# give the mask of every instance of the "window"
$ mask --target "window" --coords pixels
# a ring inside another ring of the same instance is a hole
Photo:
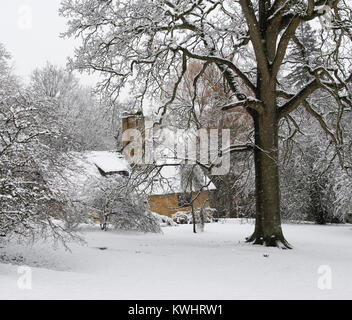
[[[190,193],[181,193],[183,194],[178,194],[178,206],[181,207],[185,206],[189,206],[192,200],[192,194]]]

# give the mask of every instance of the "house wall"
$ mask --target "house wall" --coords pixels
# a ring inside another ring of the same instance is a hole
[[[169,194],[167,195],[152,195],[148,197],[149,209],[154,212],[171,217],[172,215],[178,211],[191,211],[191,207],[186,207],[178,208],[178,194]],[[209,196],[209,191],[202,191],[200,195],[197,198],[194,203],[194,208],[199,210],[202,206],[205,207],[210,207]],[[194,192],[191,197],[195,197],[198,193]]]

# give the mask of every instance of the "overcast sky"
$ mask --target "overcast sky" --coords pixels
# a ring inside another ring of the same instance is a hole
[[[43,65],[48,61],[58,65],[65,66],[67,57],[72,56],[75,45],[77,46],[77,41],[70,39],[63,39],[59,37],[60,33],[66,31],[65,19],[58,15],[58,11],[60,4],[60,0],[1,0],[0,5],[0,40],[12,55],[15,65],[17,74],[27,79],[32,70]],[[91,77],[83,76],[82,81],[86,84],[93,84],[95,80]]]

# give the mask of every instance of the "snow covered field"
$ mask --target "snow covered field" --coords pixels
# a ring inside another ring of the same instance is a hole
[[[18,265],[7,263],[0,263],[0,299],[275,299],[352,299],[352,225],[327,226],[305,225],[283,225],[284,233],[295,250],[283,250],[255,246],[244,243],[243,239],[251,233],[254,225],[241,223],[207,223],[205,233],[193,234],[191,225],[163,228],[164,234],[140,234],[111,231],[89,230],[83,231],[88,245],[71,244],[72,253],[60,249],[54,250],[47,244],[41,244],[29,249],[14,245],[0,249],[0,257],[9,261],[15,256],[21,263],[31,267],[32,289],[19,289],[17,282],[21,276],[18,272]],[[330,266],[332,289],[322,290],[317,287],[319,278],[325,275],[318,272],[319,266]]]

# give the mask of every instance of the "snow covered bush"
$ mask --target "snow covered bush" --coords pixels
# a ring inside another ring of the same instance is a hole
[[[281,195],[282,199],[281,206],[283,219],[297,221],[312,221],[318,224],[334,223],[343,222],[344,218],[344,213],[349,211],[351,207],[351,203],[348,191],[351,179],[341,167],[338,161],[333,161],[337,158],[332,149],[326,149],[321,142],[324,138],[323,133],[314,123],[306,119],[300,118],[300,124],[303,135],[298,134],[294,139],[282,147],[282,155],[287,158],[282,161],[283,165],[281,168]]]
[[[332,182],[331,191],[333,195],[333,199],[334,201],[329,204],[333,209],[334,216],[347,223],[352,223],[352,200],[351,196],[352,184],[352,177],[345,172],[345,171],[340,168],[335,168],[330,174],[330,179]]]
[[[189,212],[182,211],[178,211],[172,215],[172,219],[175,223],[180,224],[189,224],[190,222],[190,216]]]
[[[158,221],[161,227],[162,226],[177,226],[177,222],[176,224],[170,217],[163,215],[158,214],[154,212],[151,212],[151,213]]]
[[[213,222],[213,215],[216,211],[215,209],[211,208],[202,208],[193,211],[196,228],[196,229],[200,231],[204,231],[204,224]],[[186,211],[179,211],[172,215],[172,219],[175,223],[180,224],[193,224],[193,217],[192,212]]]
[[[95,211],[99,216],[108,215],[108,221],[115,229],[126,230],[131,230],[145,232],[161,232],[159,221],[152,213],[148,211],[147,203],[146,199],[138,194],[135,189],[129,186],[127,177],[116,175],[103,178],[104,179],[91,179],[90,183],[86,185],[86,190],[84,191],[85,197],[82,202],[86,208],[87,212],[91,210]]]
[[[23,240],[52,237],[56,240],[60,240],[64,241],[69,238],[73,239],[74,237],[69,230],[67,230],[63,222],[65,219],[65,203],[58,198],[56,194],[51,191],[43,178],[39,169],[33,160],[28,158],[23,162],[11,157],[6,157],[6,160],[18,160],[16,162],[12,162],[10,167],[1,156],[0,161],[1,168],[0,173],[0,234],[9,239],[14,236]]]
[[[283,218],[287,220],[304,220],[313,221],[319,224],[342,222],[346,213],[350,211],[351,205],[349,186],[351,185],[351,150],[352,132],[350,123],[352,119],[350,109],[338,100],[336,95],[330,96],[319,90],[311,95],[301,106],[281,121],[281,185],[280,183],[282,201],[281,206]],[[296,31],[296,41],[292,42],[288,55],[290,61],[296,61],[296,63],[287,65],[287,74],[283,85],[290,89],[294,88],[299,90],[315,78],[313,73],[305,73],[306,67],[313,69],[326,62],[323,56],[324,52],[317,34],[317,30],[305,22]],[[351,86],[347,85],[344,93],[351,98]],[[301,109],[306,109],[307,113],[303,113]],[[301,46],[296,46],[298,40]],[[329,143],[325,144],[327,138]]]

